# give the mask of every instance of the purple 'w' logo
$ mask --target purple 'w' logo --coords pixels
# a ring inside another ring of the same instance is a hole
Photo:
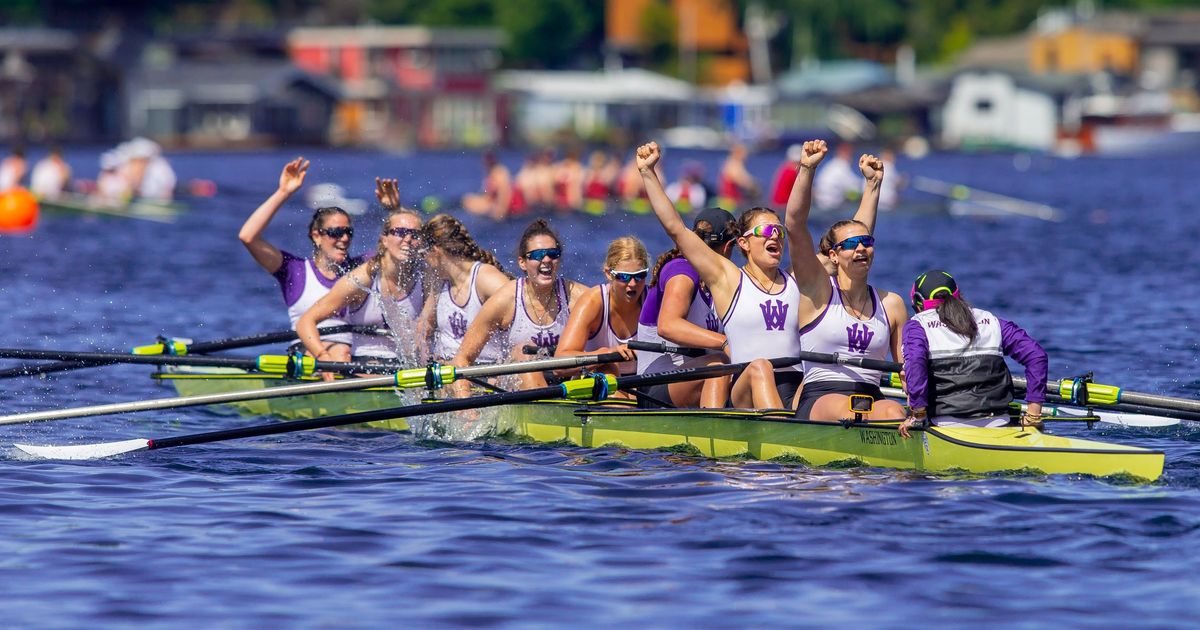
[[[862,353],[866,353],[874,334],[864,323],[860,331],[859,324],[856,323],[846,329],[848,338],[847,344],[849,351],[856,351]]]
[[[705,325],[708,330],[716,333],[719,329],[719,325],[720,323],[718,318],[714,313],[710,311],[706,316]]]
[[[556,334],[545,331],[539,331],[537,334],[530,338],[532,344],[540,348],[549,348],[557,345],[559,341],[560,336]]]
[[[461,312],[454,312],[449,317],[449,322],[452,336],[456,339],[461,339],[464,337],[468,327],[468,323],[466,318]]]
[[[775,300],[773,305],[769,299],[760,304],[766,330],[783,330],[786,320],[789,305],[778,299]]]

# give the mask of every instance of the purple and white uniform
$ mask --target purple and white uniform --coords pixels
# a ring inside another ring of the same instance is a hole
[[[760,358],[770,359],[796,356],[801,347],[797,312],[800,298],[798,286],[790,274],[781,271],[783,285],[777,293],[768,293],[760,288],[742,269],[739,283],[727,312],[721,320],[727,337],[730,362],[736,364]],[[797,371],[795,365],[778,371]]]
[[[978,327],[978,335],[973,342],[946,327],[933,309],[918,313],[904,325],[902,335],[906,385],[910,406],[925,409],[934,425],[1003,426],[1009,422],[1008,405],[1012,400],[1012,381],[1004,356],[1011,356],[1023,365],[1028,385],[1026,400],[1039,403],[1045,400],[1048,360],[1045,350],[1016,324],[999,318],[987,311],[973,308],[972,312]]]
[[[319,272],[314,259],[302,259],[286,251],[281,251],[283,262],[273,275],[279,283],[288,312],[291,327],[294,329],[300,317],[312,306],[331,290],[338,278],[329,279]],[[323,336],[323,341],[347,344],[352,344],[350,333],[342,334]],[[343,325],[347,323],[342,317],[332,317],[320,323],[324,327]],[[357,258],[350,258],[344,268],[351,269],[360,264],[361,260]]]
[[[612,348],[628,342],[636,335],[623,338],[619,337],[612,329],[611,322],[611,314],[609,302],[610,285],[606,283],[601,285],[602,317],[601,325],[597,332],[586,341],[584,348],[584,352],[591,352],[604,348]],[[620,374],[629,374],[636,370],[636,361],[627,361],[619,364]]]
[[[645,299],[639,317],[637,339],[644,342],[659,343],[667,342],[658,334],[658,322],[663,292],[668,281],[675,276],[686,276],[692,280],[694,288],[691,302],[685,319],[696,326],[720,333],[724,333],[724,328],[720,320],[713,311],[711,294],[702,287],[697,271],[685,258],[679,257],[669,261],[660,269],[658,282],[647,290]],[[688,357],[673,353],[657,353],[638,350],[638,374],[651,374],[674,369],[682,365]],[[710,355],[717,352],[709,350]]]
[[[438,294],[434,356],[447,360],[452,359],[457,353],[470,323],[476,318],[482,307],[482,301],[477,293],[476,281],[481,262],[475,262],[470,272],[469,293],[464,305],[457,304],[452,297],[450,282],[445,282],[442,289]],[[503,361],[505,354],[501,340],[494,336],[487,343],[476,361],[480,363],[497,363]]]
[[[820,315],[800,331],[801,350],[823,353],[835,353],[874,359],[886,360],[890,347],[890,328],[888,318],[878,293],[873,287],[868,287],[871,298],[871,316],[863,321],[850,314],[843,303],[842,294],[835,280],[831,278],[831,299]],[[804,362],[805,385],[822,382],[848,382],[869,384],[878,387],[882,375],[879,371],[851,366]]]
[[[424,302],[422,284],[420,274],[414,281],[408,294],[398,299],[384,296],[381,290],[380,273],[376,273],[363,303],[356,309],[349,312],[345,318],[349,324],[364,325],[386,325],[390,332],[387,336],[368,335],[353,333],[351,350],[354,357],[393,359],[399,357],[416,360],[414,349],[418,347],[416,336],[416,327]]]
[[[555,294],[557,305],[557,316],[549,325],[541,325],[534,322],[527,312],[523,298],[525,283],[524,279],[518,280],[515,293],[515,308],[513,320],[508,332],[508,342],[512,350],[513,360],[519,361],[528,359],[523,350],[525,345],[532,345],[548,351],[557,345],[569,316],[569,293],[565,279],[561,278],[556,279]]]

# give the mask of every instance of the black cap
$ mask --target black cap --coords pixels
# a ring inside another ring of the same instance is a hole
[[[720,245],[736,237],[735,230],[725,230],[730,223],[736,223],[736,219],[730,212],[718,207],[712,207],[701,211],[697,214],[693,222],[693,231],[699,222],[704,221],[712,225],[713,231],[706,240],[710,245],[715,244]]]
[[[915,312],[920,312],[927,308],[935,307],[941,303],[943,298],[938,296],[949,296],[958,297],[959,293],[956,281],[950,274],[942,270],[933,269],[921,274],[916,278],[910,293],[910,299]]]

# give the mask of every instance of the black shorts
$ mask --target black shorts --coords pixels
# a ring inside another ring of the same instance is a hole
[[[803,382],[803,373],[794,370],[775,371],[775,382],[783,407],[788,409],[792,408],[792,402],[797,391]]]
[[[840,394],[848,396],[852,394],[859,394],[872,396],[876,401],[885,399],[878,385],[851,381],[821,381],[823,382],[809,383],[805,384],[796,412],[796,417],[808,420],[812,409],[818,399],[827,394]]]

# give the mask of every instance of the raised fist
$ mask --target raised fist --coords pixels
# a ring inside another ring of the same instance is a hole
[[[863,154],[859,160],[859,167],[865,179],[871,182],[877,182],[882,181],[884,174],[884,165],[881,159],[873,155]]]
[[[804,143],[802,155],[799,161],[800,166],[812,169],[816,167],[823,159],[827,153],[828,149],[827,143],[823,140],[811,140]]]
[[[636,162],[639,170],[643,170],[652,169],[658,162],[662,155],[661,151],[656,142],[651,141],[639,147],[636,152]]]

